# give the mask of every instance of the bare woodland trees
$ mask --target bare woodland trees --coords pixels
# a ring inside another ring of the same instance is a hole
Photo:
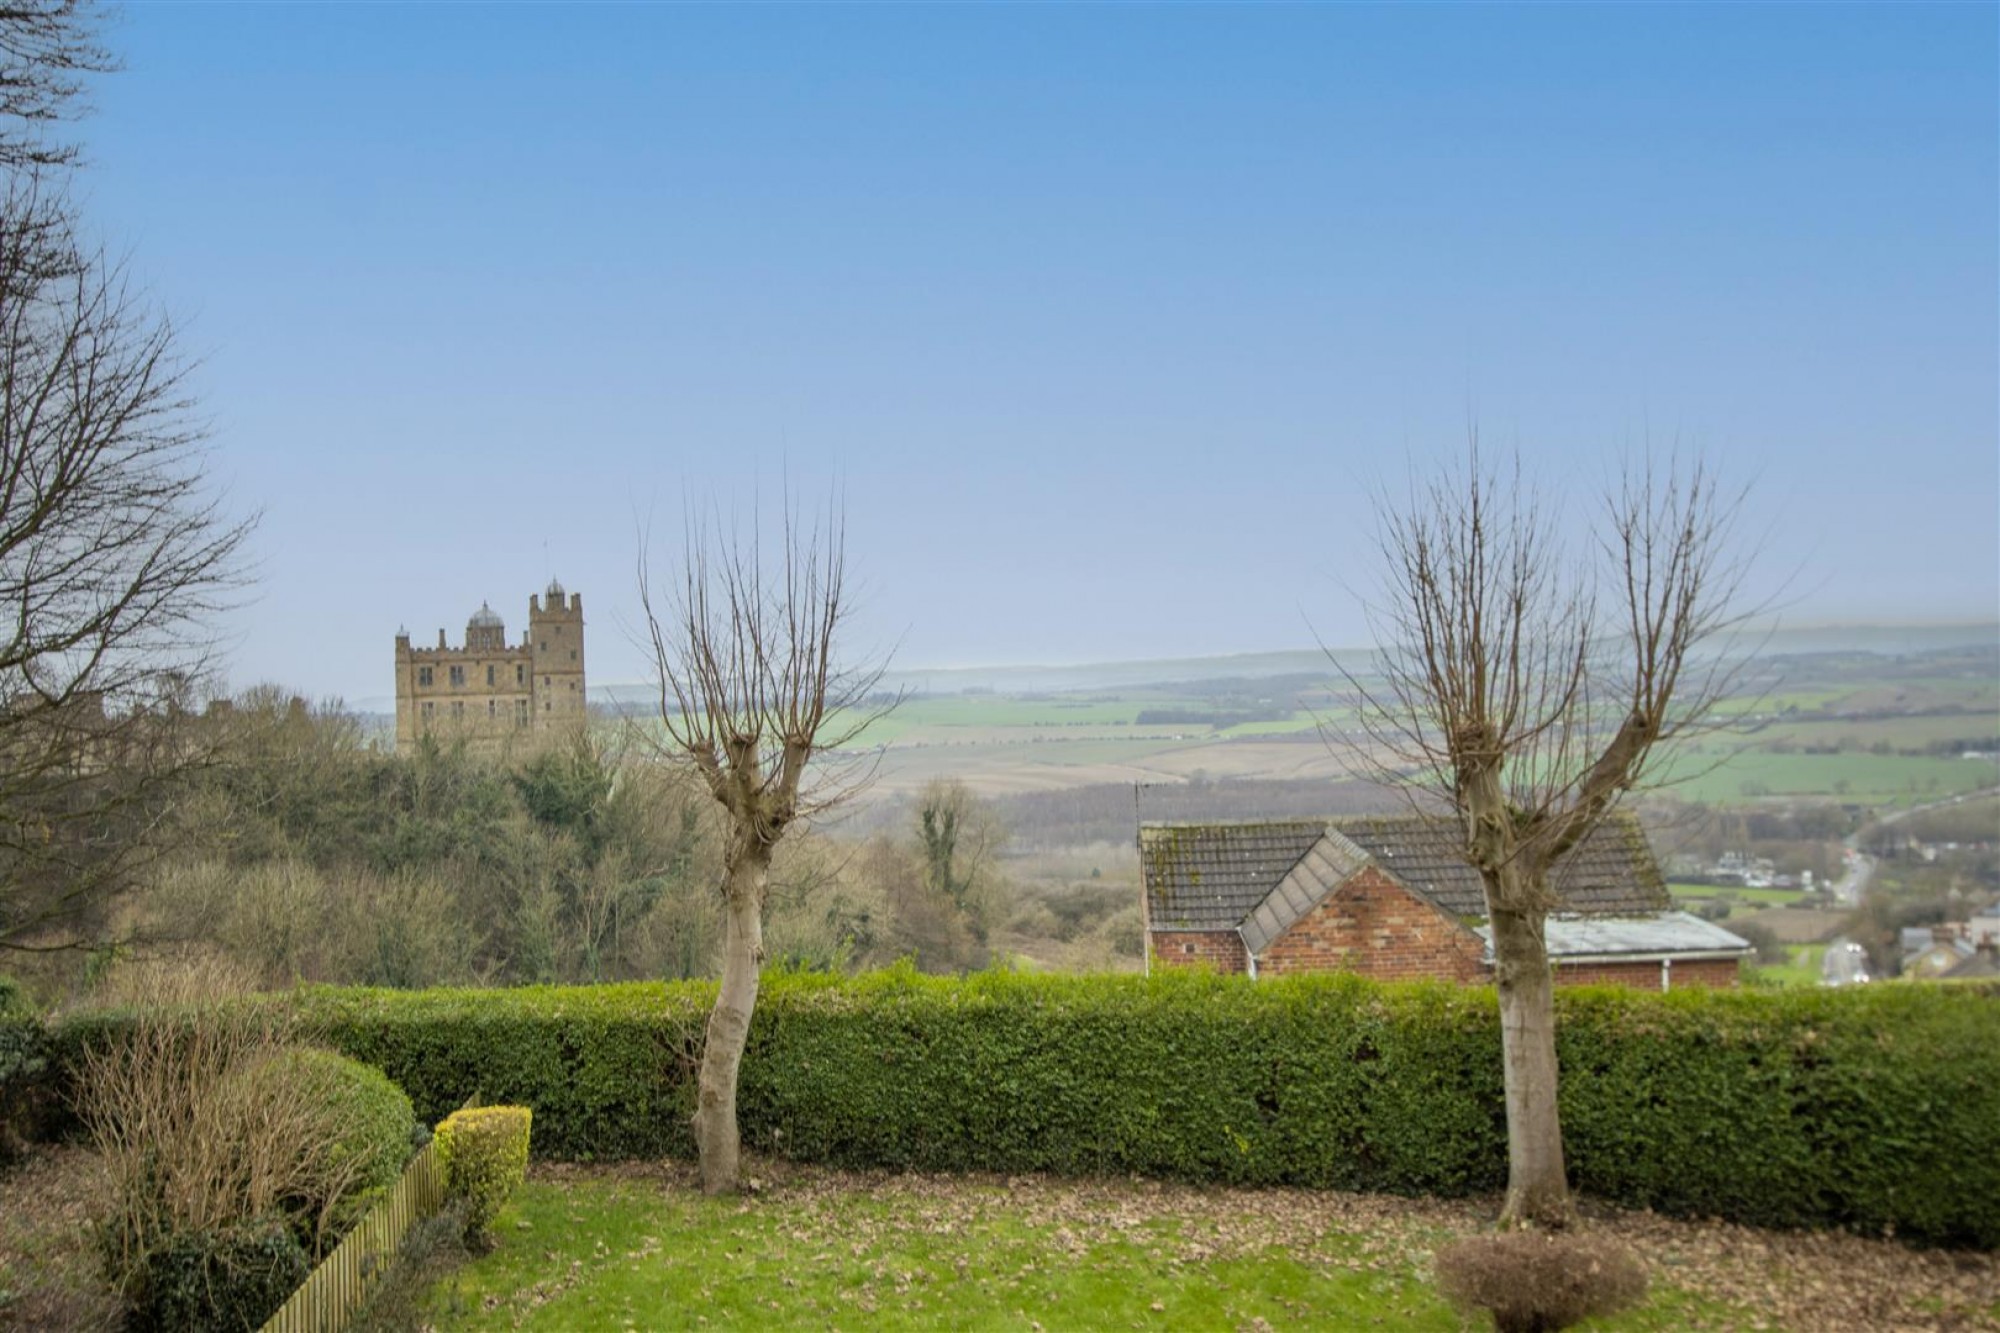
[[[1609,500],[1592,549],[1574,558],[1560,543],[1557,512],[1539,500],[1516,466],[1506,474],[1483,465],[1475,447],[1464,468],[1414,486],[1406,506],[1382,514],[1383,590],[1369,609],[1381,655],[1379,684],[1356,683],[1379,777],[1414,786],[1454,812],[1464,825],[1464,854],[1482,878],[1492,931],[1502,1022],[1510,1169],[1503,1224],[1562,1228],[1571,1218],[1558,1113],[1552,975],[1545,942],[1552,865],[1585,838],[1626,793],[1657,777],[1657,747],[1702,722],[1726,684],[1727,661],[1705,650],[1740,619],[1735,607],[1742,577],[1731,544],[1738,502],[1704,465],[1630,469]]]
[[[697,772],[728,823],[723,865],[724,951],[720,989],[708,1023],[699,1077],[695,1132],[704,1191],[716,1194],[738,1188],[740,1147],[736,1110],[738,1073],[758,992],[766,897],[773,854],[790,827],[853,793],[853,773],[829,772],[820,760],[858,734],[873,717],[861,708],[881,671],[844,672],[838,655],[850,608],[845,575],[844,530],[837,511],[809,530],[788,510],[778,552],[765,553],[754,533],[746,540],[690,531],[681,575],[669,596],[657,596],[641,557],[641,598],[659,679],[661,721],[670,750]]]
[[[79,72],[104,66],[83,5],[0,1],[0,392],[0,948],[60,948],[87,938],[103,923],[92,916],[126,879],[162,816],[163,784],[189,757],[182,704],[211,647],[205,627],[236,585],[236,559],[248,526],[225,517],[207,483],[202,428],[193,411],[171,324],[133,293],[121,268],[81,241],[69,201],[46,171],[73,155],[44,134],[70,107]]]

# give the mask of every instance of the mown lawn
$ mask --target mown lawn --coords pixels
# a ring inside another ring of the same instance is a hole
[[[1458,1330],[1482,1327],[1445,1306],[1428,1288],[1430,1258],[1437,1245],[1482,1226],[1492,1205],[1292,1191],[1205,1190],[1152,1183],[885,1177],[793,1169],[748,1200],[705,1200],[683,1166],[614,1169],[542,1168],[498,1219],[499,1249],[439,1280],[426,1295],[426,1320],[441,1330],[476,1329],[1373,1329]],[[1889,1251],[1887,1265],[1842,1254],[1795,1264],[1754,1234],[1622,1213],[1604,1222],[1649,1258],[1655,1287],[1643,1309],[1585,1326],[1600,1330],[1824,1328],[1827,1310],[1788,1304],[1788,1273],[1817,1301],[1831,1293],[1851,1320],[1859,1307],[1839,1290],[1843,1273],[1874,1283],[1909,1266],[1909,1251],[1843,1237],[1837,1243]],[[1983,1265],[1984,1283],[1950,1301],[1958,1327],[1991,1327],[1992,1271]]]

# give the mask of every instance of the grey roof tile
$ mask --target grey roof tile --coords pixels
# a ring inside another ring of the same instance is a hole
[[[1140,827],[1140,847],[1149,921],[1155,928],[1235,929],[1324,833],[1325,820],[1314,819],[1221,824],[1151,824]]]

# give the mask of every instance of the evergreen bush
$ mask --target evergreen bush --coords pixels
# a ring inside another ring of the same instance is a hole
[[[261,1328],[311,1272],[309,1258],[283,1217],[273,1217],[217,1232],[183,1232],[146,1256],[144,1270],[132,1293],[134,1302],[127,1326],[145,1333],[252,1333]]]
[[[1497,1006],[1490,988],[1376,983],[1339,975],[1253,980],[1209,975],[925,977],[895,969],[855,978],[775,973],[766,977],[744,1063],[739,1105],[745,1146],[797,1160],[863,1168],[1147,1175],[1206,1181],[1457,1195],[1500,1189],[1507,1172]],[[1558,998],[1564,1128],[1573,1182],[1611,1202],[1762,1225],[1837,1226],[1943,1244],[2000,1245],[2000,987],[1885,984],[1859,988],[1654,994],[1610,988],[1563,989]],[[298,995],[299,1016],[335,1047],[387,1071],[431,1121],[474,1099],[534,1108],[534,1153],[561,1161],[692,1155],[693,1060],[713,986],[690,984],[413,992],[316,988]]]

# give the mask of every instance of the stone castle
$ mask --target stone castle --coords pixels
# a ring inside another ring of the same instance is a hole
[[[581,725],[586,718],[584,624],[580,594],[566,594],[560,583],[552,581],[543,597],[529,598],[527,633],[519,645],[508,645],[503,618],[485,604],[468,620],[463,648],[448,647],[444,629],[439,629],[437,648],[413,648],[407,631],[395,638],[396,745],[405,752],[425,735],[467,739],[486,747]]]

